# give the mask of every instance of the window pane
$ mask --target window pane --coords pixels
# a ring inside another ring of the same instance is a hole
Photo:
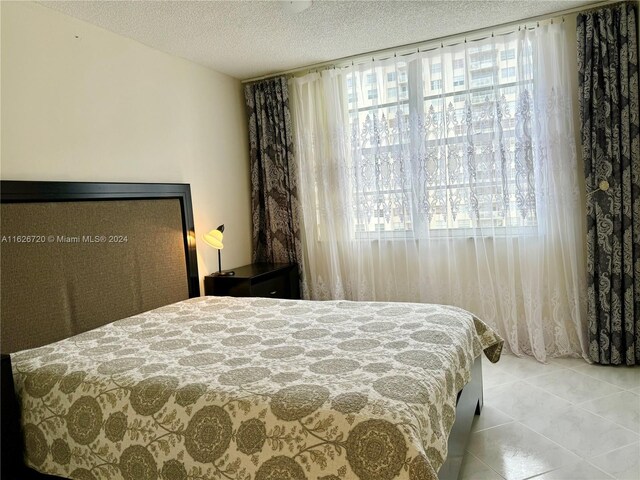
[[[500,52],[500,57],[501,61],[503,61],[515,59],[515,49],[507,49],[509,50],[504,50]]]
[[[515,77],[516,73],[516,68],[514,67],[509,67],[505,68],[502,68],[501,72],[501,76],[504,78],[508,78]]]
[[[458,50],[455,55],[439,50],[418,60],[423,77],[417,84],[421,94],[410,97],[407,64],[382,65],[366,72],[353,72],[353,85],[362,85],[350,107],[352,153],[353,223],[357,235],[391,235],[399,232],[458,231],[472,236],[477,228],[531,227],[537,224],[535,203],[531,144],[522,141],[522,132],[527,119],[525,106],[531,91],[532,57],[527,51],[517,52],[514,41],[502,45],[491,43],[466,48],[464,55]],[[375,86],[376,77],[392,82],[379,91]]]

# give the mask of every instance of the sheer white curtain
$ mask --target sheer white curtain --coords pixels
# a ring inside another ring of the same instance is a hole
[[[424,302],[456,305],[468,309],[498,330],[515,354],[527,353],[543,361],[549,356],[585,354],[582,218],[570,88],[567,72],[567,49],[563,25],[556,24],[397,58],[313,74],[290,80],[290,89],[302,209],[303,255],[306,285],[311,298]]]

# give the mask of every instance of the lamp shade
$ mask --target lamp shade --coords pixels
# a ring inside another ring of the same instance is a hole
[[[220,250],[224,248],[222,243],[223,235],[222,231],[215,229],[217,230],[212,230],[203,236],[204,241],[212,247]]]

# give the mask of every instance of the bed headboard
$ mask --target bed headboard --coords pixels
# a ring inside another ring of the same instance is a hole
[[[1,352],[9,353],[50,343],[138,313],[199,295],[199,286],[190,185],[184,184],[91,183],[2,181],[0,187],[0,316]]]

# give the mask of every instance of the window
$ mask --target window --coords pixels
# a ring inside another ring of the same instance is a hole
[[[392,82],[396,80],[396,72],[390,72],[388,73],[387,74],[387,80],[388,82]]]
[[[372,74],[367,74],[366,79],[366,83],[368,84],[372,84],[376,83],[377,80],[376,73],[370,73]]]
[[[419,237],[425,235],[482,235],[482,228],[491,228],[492,235],[537,227],[531,142],[522,141],[521,115],[527,115],[519,102],[526,101],[531,92],[532,78],[516,78],[518,66],[502,66],[502,54],[516,48],[499,49],[490,44],[478,48],[467,47],[466,56],[470,61],[437,52],[438,63],[428,57],[422,58],[422,80],[407,78],[407,67],[403,65],[396,71],[398,86],[386,88],[386,100],[402,98],[403,102],[374,105],[360,98],[350,108],[352,165],[349,170],[353,176],[353,222],[356,238],[408,235]],[[432,79],[430,75],[443,63],[460,67],[450,77]],[[522,52],[520,61],[530,65],[533,59]],[[377,98],[377,90],[369,90],[369,99]],[[414,88],[424,96],[408,94]],[[362,73],[354,72],[354,81]]]
[[[496,57],[496,52],[492,50],[488,51],[482,50],[469,55],[471,62],[470,69],[472,70],[482,68],[493,67],[495,63]]]
[[[377,99],[378,97],[378,93],[376,89],[372,89],[367,91],[367,98],[370,100]]]
[[[501,73],[502,77],[508,78],[515,77],[516,73],[516,68],[514,67],[508,67],[506,68],[502,68]]]
[[[453,62],[453,66],[454,70],[464,68],[464,59],[454,59]]]
[[[476,105],[489,102],[490,100],[489,96],[491,92],[489,91],[491,90],[483,89],[482,90],[476,91],[471,94],[471,104]]]
[[[433,63],[431,66],[431,74],[433,75],[440,74],[442,70],[442,66],[441,63]]]
[[[489,85],[493,84],[494,71],[493,67],[490,69],[482,69],[471,71],[471,81],[472,87],[477,87]]]
[[[467,97],[467,95],[465,94],[456,94],[455,96],[454,94],[453,101],[455,103],[463,103],[466,101]]]
[[[507,49],[509,50],[504,50],[500,52],[500,60],[502,61],[511,60],[515,59],[515,49]]]

